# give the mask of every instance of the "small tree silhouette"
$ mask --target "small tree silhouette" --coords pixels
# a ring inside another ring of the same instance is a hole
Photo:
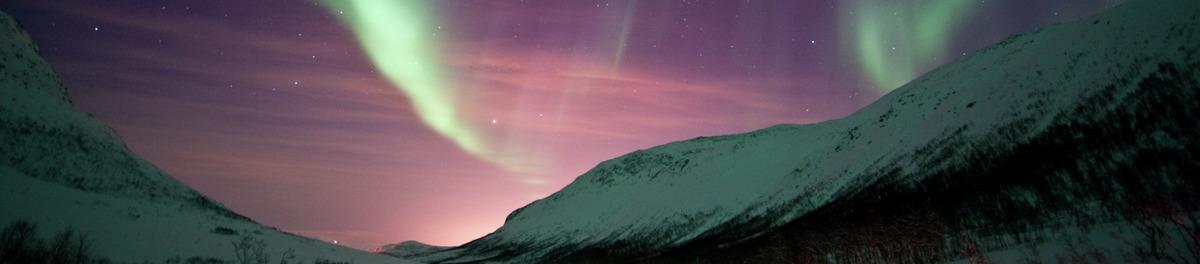
[[[262,240],[253,238],[249,236],[244,236],[238,241],[232,243],[234,248],[235,258],[235,263],[242,264],[268,264],[270,261],[270,256],[265,252],[266,243]]]
[[[109,263],[107,259],[95,256],[90,239],[85,235],[69,227],[60,232],[50,242],[44,242],[37,235],[37,225],[24,220],[18,220],[0,231],[0,263],[40,264],[44,263],[63,264],[78,264]]]

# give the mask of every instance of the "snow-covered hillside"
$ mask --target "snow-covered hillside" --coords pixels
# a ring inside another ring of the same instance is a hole
[[[289,248],[295,251],[293,261],[309,263],[319,259],[360,263],[401,263],[406,261],[387,256],[359,251],[289,234],[259,225],[225,208],[180,183],[132,153],[109,127],[86,114],[75,110],[64,87],[50,66],[39,55],[36,47],[12,17],[0,12],[0,113],[0,226],[23,220],[37,224],[41,236],[46,237],[69,227],[91,238],[97,254],[118,263],[160,263],[176,257],[183,259],[194,257],[234,260],[233,243],[246,237],[266,243],[265,251],[275,263]]]
[[[977,52],[961,61],[931,71],[846,118],[808,125],[781,125],[744,134],[699,138],[641,150],[601,163],[558,192],[513,212],[498,231],[460,247],[424,255],[417,259],[445,263],[478,262],[670,261],[689,262],[716,261],[785,262],[804,260],[847,262],[952,260],[1053,241],[1069,228],[1085,234],[1105,225],[1130,226],[1130,215],[1148,207],[1190,212],[1196,208],[1200,181],[1191,175],[1200,169],[1196,134],[1200,112],[1196,91],[1200,86],[1200,0],[1129,1],[1102,14],[1071,23],[1055,25],[1014,37]]]
[[[447,249],[450,247],[434,246],[411,240],[395,244],[390,244],[382,246],[374,251],[398,257],[407,257],[426,254]]]

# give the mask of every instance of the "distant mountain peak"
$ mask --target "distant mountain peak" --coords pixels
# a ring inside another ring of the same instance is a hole
[[[390,244],[379,247],[374,252],[400,257],[406,257],[404,258],[427,254],[450,248],[451,247],[436,246],[430,245],[414,240],[409,240],[395,244]]]

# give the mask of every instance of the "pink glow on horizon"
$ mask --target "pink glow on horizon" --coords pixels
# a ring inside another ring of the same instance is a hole
[[[516,173],[466,154],[414,118],[408,100],[374,72],[348,32],[319,8],[304,5],[271,17],[233,23],[196,16],[145,17],[135,15],[136,10],[82,9],[56,1],[40,3],[41,7],[104,25],[106,32],[150,32],[171,46],[128,47],[113,39],[95,39],[80,57],[48,55],[65,79],[80,108],[111,124],[133,150],[190,186],[258,222],[322,240],[367,250],[411,239],[434,245],[460,245],[497,229],[511,211],[558,190],[600,162],[637,150],[695,137],[744,132],[780,123],[809,123],[844,116],[871,99],[869,95],[847,99],[854,89],[836,86],[838,78],[822,73],[798,73],[790,68],[742,74],[687,70],[687,65],[728,63],[726,58],[688,58],[656,64],[632,48],[621,66],[612,66],[611,45],[593,49],[539,49],[473,32],[452,32],[445,41],[446,62],[464,91],[467,115],[499,150],[524,169]],[[464,19],[446,28],[465,30],[495,30],[496,20],[511,24],[549,20],[542,36],[527,37],[567,43],[610,39],[608,26],[584,18],[621,20],[609,14],[560,9],[534,15],[508,3],[474,1],[446,16]],[[672,19],[650,17],[639,28],[669,28]],[[274,5],[241,1],[248,9],[274,10]],[[495,9],[498,15],[474,17],[460,14]],[[596,31],[578,35],[568,34],[577,30]],[[273,23],[271,19],[306,23]],[[234,10],[231,17],[246,17]],[[801,96],[791,94],[806,88]]]

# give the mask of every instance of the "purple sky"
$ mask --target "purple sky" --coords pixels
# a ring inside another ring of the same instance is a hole
[[[318,2],[297,0],[245,1],[50,1],[0,1],[0,7],[21,21],[66,83],[77,106],[113,126],[132,149],[193,188],[262,223],[325,240],[339,240],[362,249],[407,240],[454,246],[494,231],[510,211],[556,191],[599,162],[638,149],[699,136],[742,132],[780,123],[812,123],[847,115],[880,96],[854,59],[855,45],[844,38],[857,11],[835,1],[640,1],[627,20],[628,1],[437,1],[442,56],[470,101],[468,116],[497,122],[480,127],[481,133],[522,154],[530,170],[514,172],[465,153],[417,120],[407,98],[376,73],[351,33]],[[1022,30],[1092,14],[1113,1],[979,1],[951,33],[944,52],[919,67],[925,71]],[[615,42],[625,21],[629,21],[628,41],[619,68],[613,68]],[[539,184],[521,180],[529,176],[547,180]]]

